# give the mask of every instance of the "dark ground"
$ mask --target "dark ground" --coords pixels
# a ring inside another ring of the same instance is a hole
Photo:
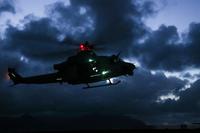
[[[99,131],[107,131],[134,132],[135,130],[139,131],[144,130],[152,130],[157,129],[164,130],[168,129],[169,131],[170,127],[158,127],[154,126],[146,125],[143,121],[135,119],[131,119],[131,118],[126,116],[98,115],[87,115],[79,117],[72,117],[50,116],[32,116],[27,114],[16,117],[0,117],[0,133],[9,132],[63,132],[68,131],[66,132],[73,131],[85,131],[89,132],[90,131],[94,132]],[[185,125],[181,125],[176,127],[171,128],[172,129],[190,129]]]

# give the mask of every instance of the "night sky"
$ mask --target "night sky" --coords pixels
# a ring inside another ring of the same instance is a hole
[[[200,69],[200,15],[198,12],[200,5],[200,0],[160,0],[156,1],[146,0],[75,0],[36,0],[32,1],[22,0],[0,0],[0,109],[0,116],[17,116],[26,113],[34,115],[49,115],[82,116],[90,114],[123,115],[142,120],[147,123],[154,124],[160,123],[165,124],[200,122]],[[91,42],[98,43],[106,50],[97,52],[100,55],[110,55],[115,54],[121,51],[121,58],[132,63],[136,64],[137,68],[133,77],[118,77],[123,82],[116,86],[96,88],[88,90],[82,90],[83,85],[55,84],[33,85],[18,85],[14,87],[8,87],[13,83],[7,79],[6,72],[8,67],[12,67],[24,76],[43,74],[53,71],[53,64],[61,62],[65,60],[70,56],[76,54],[76,50],[71,52],[63,52],[71,49],[70,40],[74,40],[80,42],[87,40]],[[63,39],[67,40],[65,45],[61,43]]]

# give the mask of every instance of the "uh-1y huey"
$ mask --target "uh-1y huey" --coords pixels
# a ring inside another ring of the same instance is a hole
[[[36,84],[57,83],[62,83],[66,82],[73,85],[80,84],[85,84],[88,86],[82,88],[89,88],[105,86],[114,85],[120,83],[120,80],[117,81],[113,83],[110,79],[114,77],[116,77],[124,75],[133,75],[133,72],[135,68],[136,68],[134,64],[126,62],[119,58],[119,54],[110,56],[97,56],[93,49],[93,45],[90,45],[87,40],[85,43],[81,43],[79,47],[79,51],[76,55],[72,56],[70,56],[67,60],[63,62],[58,64],[54,64],[53,67],[56,72],[42,75],[38,75],[29,77],[23,77],[16,73],[15,69],[11,68],[8,68],[8,75],[10,79],[14,82],[14,85],[19,84]],[[98,82],[100,81],[109,81],[104,84],[100,85],[95,85],[91,86],[90,83]]]

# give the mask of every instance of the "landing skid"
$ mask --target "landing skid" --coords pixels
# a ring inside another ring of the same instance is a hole
[[[109,79],[109,83],[103,84],[101,85],[97,85],[91,86],[88,84],[87,83],[87,87],[83,87],[83,89],[95,88],[99,87],[108,86],[116,85],[120,83],[121,81],[120,80],[114,83],[112,83]]]

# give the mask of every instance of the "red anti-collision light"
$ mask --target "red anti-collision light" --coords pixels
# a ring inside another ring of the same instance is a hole
[[[84,44],[81,43],[80,46],[80,51],[84,51],[85,49]]]
[[[87,51],[92,49],[90,47],[85,45],[82,43],[80,45],[80,51]]]

